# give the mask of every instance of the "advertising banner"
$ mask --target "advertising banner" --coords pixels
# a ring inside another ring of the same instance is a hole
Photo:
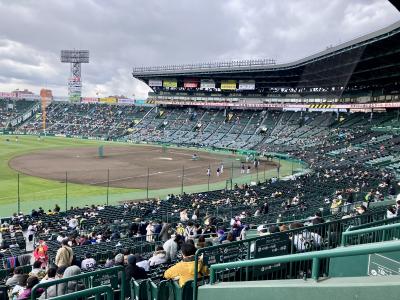
[[[203,89],[215,89],[215,82],[213,80],[209,79],[202,79],[200,83],[200,87]]]
[[[133,99],[125,98],[122,98],[118,99],[118,104],[134,104],[135,102],[135,100]]]
[[[99,102],[99,98],[89,97],[82,97],[81,100],[82,103],[97,103]]]
[[[221,83],[221,90],[236,90],[236,81],[234,80],[222,80]]]
[[[117,103],[117,99],[114,97],[106,97],[102,98],[99,98],[99,102],[102,103],[112,104]]]
[[[199,82],[197,80],[191,79],[185,79],[184,82],[184,87],[187,88],[197,88],[199,86]]]
[[[239,90],[255,90],[255,81],[253,80],[239,80]]]
[[[0,98],[11,98],[15,97],[15,94],[13,93],[4,92],[0,92]]]
[[[163,84],[161,79],[149,79],[149,86],[152,87],[162,87]]]
[[[167,79],[163,81],[163,87],[170,88],[177,88],[177,80],[175,79]]]

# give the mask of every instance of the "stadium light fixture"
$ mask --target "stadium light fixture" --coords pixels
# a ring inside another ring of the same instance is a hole
[[[68,89],[69,97],[70,101],[75,102],[80,101],[81,97],[82,88],[81,73],[81,63],[89,63],[89,50],[61,50],[61,63],[71,63],[71,72],[70,77],[68,83]]]

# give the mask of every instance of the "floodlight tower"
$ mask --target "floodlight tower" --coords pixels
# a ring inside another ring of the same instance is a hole
[[[61,50],[61,63],[71,63],[71,74],[68,83],[68,89],[69,97],[70,101],[76,102],[80,101],[81,97],[82,86],[81,75],[81,63],[89,63],[89,50]]]

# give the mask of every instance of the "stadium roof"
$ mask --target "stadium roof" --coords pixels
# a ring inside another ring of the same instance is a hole
[[[396,85],[400,80],[400,21],[385,28],[304,58],[290,63],[282,64],[274,64],[273,60],[257,61],[260,63],[243,63],[237,62],[229,64],[214,65],[207,63],[196,65],[188,65],[134,68],[132,75],[137,78],[146,82],[152,78],[176,78],[181,81],[185,78],[206,79],[232,79],[255,80],[258,88],[286,87],[295,88],[330,87],[334,86],[341,87],[366,87]]]

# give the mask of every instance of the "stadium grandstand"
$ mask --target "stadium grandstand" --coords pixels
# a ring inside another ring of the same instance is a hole
[[[153,88],[144,104],[125,97],[82,98],[78,104],[56,97],[44,105],[41,97],[29,94],[0,93],[0,129],[9,144],[12,137],[36,136],[45,139],[50,136],[120,142],[119,144],[157,145],[167,153],[166,146],[191,150],[194,154],[191,161],[198,160],[197,151],[223,151],[242,159],[238,168],[244,173],[256,169],[257,180],[240,184],[227,184],[222,188],[183,192],[183,171],[181,193],[170,193],[165,197],[145,197],[137,201],[126,199],[109,204],[88,203],[63,209],[56,203],[52,209],[36,207],[30,211],[19,211],[1,219],[0,284],[0,299],[140,299],[310,299],[335,296],[344,299],[399,299],[400,284],[400,21],[383,29],[291,63],[279,64],[269,59],[134,68],[131,75]],[[258,163],[278,159],[277,176],[258,177]],[[286,159],[301,161],[306,167],[301,170],[292,170],[288,176],[279,176],[280,163]],[[222,164],[216,172],[224,172]]]

